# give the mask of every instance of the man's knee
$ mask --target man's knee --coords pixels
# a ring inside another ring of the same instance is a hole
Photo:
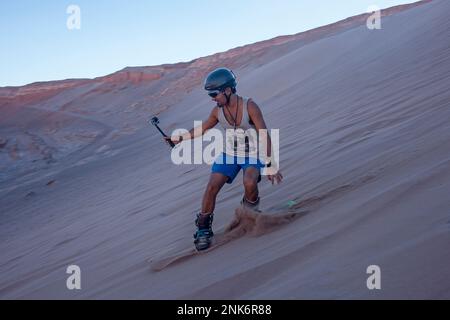
[[[220,190],[221,186],[219,184],[211,183],[212,182],[208,183],[206,190],[207,193],[211,195],[217,195]]]

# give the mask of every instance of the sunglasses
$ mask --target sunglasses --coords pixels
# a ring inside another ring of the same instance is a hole
[[[223,92],[219,90],[211,90],[213,91],[209,91],[208,94],[211,98],[215,98],[221,93]]]

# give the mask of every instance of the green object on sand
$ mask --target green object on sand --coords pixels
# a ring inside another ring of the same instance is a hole
[[[287,205],[290,209],[291,208],[297,204],[297,202],[293,200],[289,200],[291,201],[288,201]]]

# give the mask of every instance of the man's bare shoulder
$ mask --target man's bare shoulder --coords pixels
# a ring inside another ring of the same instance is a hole
[[[211,111],[209,116],[205,123],[204,124],[204,128],[206,129],[210,129],[217,125],[218,121],[219,123],[218,116],[218,109],[219,109],[216,105]]]
[[[210,114],[210,116],[215,117],[213,118],[218,119],[218,113],[220,109],[218,106],[215,106],[212,110]]]
[[[249,98],[247,108],[250,115],[253,114],[257,113],[257,114],[261,113],[261,110],[257,103],[251,98]]]

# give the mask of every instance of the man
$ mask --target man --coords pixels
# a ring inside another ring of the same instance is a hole
[[[188,139],[193,139],[203,135],[208,130],[220,123],[223,129],[227,130],[225,148],[225,152],[220,155],[212,166],[212,172],[202,202],[202,210],[197,216],[195,223],[198,229],[194,236],[194,243],[198,251],[207,249],[210,245],[213,234],[212,227],[213,215],[217,195],[225,183],[231,184],[241,169],[243,169],[243,181],[245,192],[241,204],[254,210],[258,210],[259,200],[258,184],[261,180],[261,169],[265,167],[268,172],[268,179],[273,183],[279,183],[283,179],[272,156],[272,146],[270,137],[267,133],[266,151],[267,159],[259,159],[256,146],[258,146],[257,136],[244,133],[253,128],[257,133],[261,129],[267,129],[261,110],[254,101],[236,95],[236,89],[237,83],[235,75],[230,69],[220,68],[209,74],[205,81],[204,87],[208,94],[217,105],[212,111],[209,117],[199,128],[195,128],[180,136],[175,136],[164,138],[176,144]],[[244,145],[244,148],[237,148],[240,146]],[[233,134],[229,135],[230,129]],[[263,164],[260,160],[265,160]]]

